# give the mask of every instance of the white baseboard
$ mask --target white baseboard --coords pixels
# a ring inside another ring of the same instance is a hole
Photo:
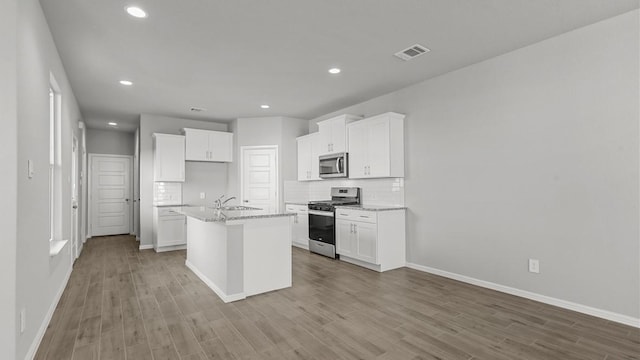
[[[292,246],[296,246],[295,247],[307,250],[309,250],[308,244],[304,244],[295,242],[292,242]]]
[[[179,250],[185,250],[186,248],[186,244],[182,244],[178,245],[174,245],[159,247],[154,249],[157,253],[164,252]]]
[[[437,275],[467,283],[478,286],[521,297],[547,304],[574,311],[597,317],[638,328],[640,328],[640,318],[636,318],[580,304],[539,294],[490,282],[454,273],[413,263],[408,263],[405,265],[409,268]]]
[[[380,265],[371,264],[360,260],[351,258],[346,256],[340,255],[340,256],[339,260],[342,261],[362,267],[378,272],[381,272],[381,268]]]
[[[210,288],[218,295],[223,302],[227,303],[239,300],[245,299],[246,295],[244,292],[232,295],[228,295],[217,286],[211,281],[203,274],[191,263],[187,260],[185,263],[188,268]]]
[[[153,245],[152,244],[144,245],[140,244],[142,245],[139,245],[139,250],[142,250],[153,249]]]
[[[51,305],[37,333],[35,338],[30,347],[25,357],[25,360],[32,360],[35,356],[38,349],[45,334],[53,315],[60,300],[72,273],[73,268],[74,267],[70,266],[68,271],[63,282],[56,295],[54,301]]]

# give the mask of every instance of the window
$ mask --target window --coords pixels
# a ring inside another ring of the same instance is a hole
[[[61,240],[61,200],[62,192],[61,169],[61,140],[60,136],[61,132],[61,96],[55,81],[52,76],[49,91],[49,241]]]

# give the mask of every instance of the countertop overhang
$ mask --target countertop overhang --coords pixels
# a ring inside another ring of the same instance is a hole
[[[175,206],[170,209],[177,213],[197,219],[206,222],[224,222],[242,220],[278,217],[296,216],[294,215],[296,214],[283,212],[274,212],[262,209],[242,210],[232,210],[216,209],[211,207],[201,206]]]

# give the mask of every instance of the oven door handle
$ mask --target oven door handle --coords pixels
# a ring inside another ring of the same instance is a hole
[[[308,213],[309,215],[313,215],[329,217],[334,217],[334,213],[332,212],[321,211],[313,210],[309,210]]]

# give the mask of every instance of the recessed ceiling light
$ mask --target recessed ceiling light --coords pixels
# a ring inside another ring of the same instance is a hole
[[[128,80],[121,80],[118,82],[122,85],[129,86],[133,85],[133,82],[132,82]]]
[[[115,122],[108,122],[108,125],[111,126],[116,126],[119,125]]]
[[[337,68],[332,68],[327,71],[331,74],[339,74],[341,71],[341,69]]]
[[[140,7],[134,6],[127,6],[126,9],[127,13],[132,16],[138,18],[145,18],[148,16],[146,12],[142,9]]]
[[[260,106],[262,109],[269,109],[270,107],[269,105],[265,104],[264,104]]]

